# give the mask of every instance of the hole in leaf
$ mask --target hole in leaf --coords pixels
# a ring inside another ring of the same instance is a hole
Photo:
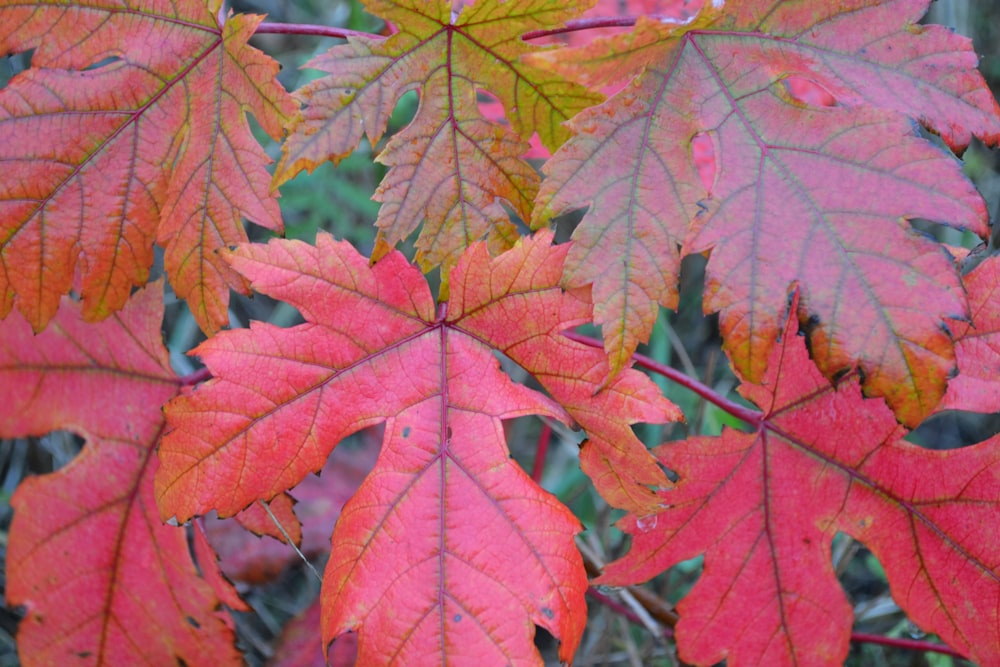
[[[707,192],[711,193],[714,187],[717,175],[716,153],[712,133],[700,132],[691,139],[691,151],[694,164],[700,179]]]
[[[30,49],[26,51],[5,57],[0,57],[0,88],[5,87],[14,76],[26,70],[30,67],[34,49]]]
[[[551,633],[543,627],[536,625],[536,631],[534,641],[536,647],[543,658],[545,664],[559,664],[558,659],[558,649],[559,643]]]
[[[966,447],[986,440],[1000,433],[1000,414],[986,414],[954,410],[948,410],[930,416],[904,438],[907,442],[929,449],[946,450]]]
[[[960,253],[966,249],[972,248],[983,241],[973,232],[965,230],[960,227],[954,226],[948,224],[920,218],[915,218],[908,221],[912,230],[923,237],[955,248],[948,248],[953,254]]]
[[[387,137],[383,141],[411,123],[416,114],[419,104],[419,98],[417,92],[413,90],[409,90],[400,97],[392,114],[388,124]]]
[[[98,69],[109,66],[117,62],[123,61],[121,57],[115,56],[110,56],[100,60],[85,68],[83,71],[90,71]]]
[[[791,75],[784,78],[781,82],[789,96],[794,100],[804,105],[816,107],[832,107],[837,106],[837,100],[830,91],[813,80],[797,75]]]

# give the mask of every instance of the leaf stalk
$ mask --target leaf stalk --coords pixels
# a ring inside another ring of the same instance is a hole
[[[719,394],[712,388],[680,371],[641,354],[635,353],[632,358],[635,365],[663,376],[681,386],[689,390],[733,416],[755,427],[759,427],[763,423],[764,416],[762,412],[735,402]],[[572,340],[589,346],[603,349],[603,342],[597,339],[574,332],[567,331],[562,334]]]

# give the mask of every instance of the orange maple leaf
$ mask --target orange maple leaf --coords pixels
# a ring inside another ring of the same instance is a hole
[[[246,284],[215,255],[215,249],[247,240],[240,216],[277,231],[283,226],[265,165],[271,162],[250,132],[244,113],[249,110],[268,134],[277,139],[297,106],[276,80],[277,63],[246,44],[261,18],[247,15],[220,17],[221,0],[180,0],[170,3],[103,1],[82,3],[69,1],[0,3],[0,53],[34,49],[31,68],[15,77],[0,92],[0,161],[14,167],[5,171],[0,192],[0,318],[16,303],[36,331],[43,329],[70,288],[79,262],[84,317],[100,319],[123,306],[133,286],[146,282],[156,240],[166,249],[166,268],[176,293],[187,300],[200,326],[209,333],[228,323],[229,287],[246,292]]]

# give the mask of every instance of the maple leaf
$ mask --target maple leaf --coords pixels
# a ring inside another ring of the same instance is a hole
[[[65,298],[49,329],[34,337],[28,322],[15,312],[0,323],[0,437],[40,435],[55,429],[71,429],[88,439],[80,455],[63,470],[22,482],[12,497],[14,513],[7,556],[7,603],[27,607],[16,638],[23,665],[73,664],[114,666],[139,664],[242,665],[228,617],[218,611],[216,589],[200,577],[191,558],[184,529],[161,524],[153,496],[153,478],[158,463],[153,450],[163,428],[162,403],[177,393],[179,382],[171,370],[160,336],[162,282],[157,282],[134,296],[121,312],[95,325],[84,322],[78,305]]]
[[[297,546],[301,546],[302,534],[302,525],[294,509],[295,501],[293,497],[288,494],[281,494],[268,503],[258,502],[233,517],[235,524],[258,537],[266,535],[286,544],[289,540]],[[287,534],[282,533],[276,524],[280,524]]]
[[[1000,411],[1000,385],[996,382],[1000,375],[1000,294],[997,289],[1000,284],[1000,258],[993,254],[962,278],[970,303],[971,321],[952,321],[949,325],[955,338],[956,359],[959,371],[958,376],[949,380],[947,392],[936,410],[964,410],[987,413]]]
[[[501,421],[532,413],[568,420],[561,405],[503,375],[493,351],[500,350],[531,372],[579,420],[593,426],[591,446],[634,456],[633,470],[647,457],[661,487],[670,484],[627,425],[648,413],[662,421],[676,413],[645,376],[628,369],[617,384],[594,396],[608,370],[601,352],[564,338],[562,330],[587,320],[591,306],[584,293],[566,293],[557,286],[566,247],[552,247],[550,233],[525,241],[492,261],[482,243],[474,244],[453,270],[450,298],[438,316],[425,278],[396,251],[372,265],[349,245],[321,233],[314,248],[301,242],[272,240],[267,246],[244,246],[226,256],[257,290],[297,307],[307,322],[287,330],[256,322],[247,330],[224,332],[195,349],[216,379],[168,404],[170,430],[161,443],[157,493],[162,512],[182,520],[213,508],[229,516],[256,500],[271,498],[322,466],[333,447],[349,433],[385,421],[384,444],[376,466],[341,513],[324,582],[324,644],[350,629],[359,632],[359,663],[435,664],[458,651],[492,664],[541,664],[531,641],[534,622],[562,639],[561,658],[572,657],[585,619],[583,599],[586,577],[572,538],[581,526],[569,511],[536,485],[508,456]]]
[[[503,203],[527,221],[539,182],[535,169],[521,157],[528,149],[527,139],[536,131],[544,145],[551,151],[568,136],[562,123],[580,110],[603,99],[601,95],[520,61],[523,55],[540,49],[522,42],[520,36],[530,30],[554,26],[582,11],[593,2],[569,4],[555,0],[528,0],[500,3],[478,2],[454,9],[451,0],[427,2],[366,1],[368,10],[397,26],[400,31],[386,39],[350,37],[347,44],[336,46],[305,65],[331,74],[305,86],[297,94],[306,106],[286,143],[274,178],[278,186],[305,168],[311,171],[325,160],[338,161],[353,151],[366,134],[373,146],[382,136],[397,100],[409,90],[420,89],[421,101],[413,122],[390,140],[377,160],[392,167],[373,198],[383,203],[376,223],[384,240],[391,246],[409,235],[423,219],[426,223],[417,241],[418,260],[426,270],[443,263],[451,266],[468,243],[487,236],[494,251],[509,248],[519,235]],[[482,88],[497,96],[503,105],[511,128],[484,119],[477,105],[477,90]]]
[[[754,0],[706,5],[700,15],[682,26],[641,19],[633,32],[531,60],[596,84],[639,73],[632,83],[605,104],[582,112],[569,123],[576,135],[547,163],[531,226],[538,228],[565,211],[589,205],[567,262],[566,287],[594,284],[595,319],[604,329],[605,347],[614,369],[624,366],[639,341],[648,338],[659,305],[675,308],[680,256],[710,251],[706,280],[705,311],[720,311],[725,346],[736,369],[751,381],[760,380],[786,308],[788,289],[798,284],[802,322],[807,320],[814,359],[829,377],[858,365],[865,374],[865,392],[884,397],[903,422],[913,426],[937,404],[954,363],[952,345],[941,318],[966,315],[966,304],[956,272],[943,250],[908,227],[916,216],[986,234],[986,207],[952,158],[917,136],[905,114],[914,117],[959,151],[974,134],[993,144],[1000,136],[997,105],[978,72],[969,41],[940,27],[915,25],[928,1],[794,3]]]
[[[811,361],[791,316],[759,384],[743,383],[740,393],[763,409],[753,433],[726,429],[720,437],[700,437],[658,447],[658,459],[681,477],[674,489],[660,495],[669,509],[653,515],[627,518],[621,525],[634,537],[630,553],[606,569],[596,583],[619,584],[649,579],[682,560],[705,554],[704,572],[690,593],[678,605],[680,620],[676,629],[682,660],[708,666],[726,658],[728,665],[842,664],[848,652],[851,610],[829,561],[833,537],[839,530],[864,543],[884,566],[894,598],[919,626],[936,634],[959,651],[987,664],[995,660],[1000,640],[1000,572],[995,555],[1000,533],[996,519],[1000,504],[1000,437],[953,452],[926,450],[902,440],[906,432],[881,399],[863,399],[856,376],[832,386]]]
[[[34,50],[30,69],[14,77],[0,93],[0,161],[7,165],[0,190],[0,317],[16,305],[37,332],[44,327],[73,283],[74,271],[79,263],[84,316],[90,321],[102,318],[123,306],[133,285],[146,283],[155,240],[166,248],[165,264],[176,294],[187,299],[200,326],[209,333],[228,323],[229,287],[245,292],[248,286],[213,253],[217,248],[247,240],[240,215],[273,230],[281,230],[281,217],[265,166],[270,161],[250,132],[244,113],[249,110],[271,138],[280,138],[284,124],[295,112],[296,104],[275,79],[276,62],[246,44],[262,17],[243,15],[218,18],[222,0],[180,0],[168,3],[103,0],[92,2],[0,2],[0,53]]]

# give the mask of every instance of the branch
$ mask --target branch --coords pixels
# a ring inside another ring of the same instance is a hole
[[[643,609],[643,613],[664,627],[663,634],[667,636],[671,636],[679,618],[668,603],[657,596],[651,591],[637,585],[631,585],[621,589],[623,593],[629,594]],[[578,537],[576,543],[582,557],[588,577],[598,577],[604,568],[604,564],[600,556],[587,546],[586,542]],[[632,616],[627,617],[641,625],[646,625],[636,612],[632,612]],[[599,600],[601,594],[596,588],[590,587],[587,592]],[[638,621],[633,620],[633,615]]]
[[[887,637],[883,636],[861,633],[852,633],[851,638],[851,642],[866,643],[870,643],[899,648],[917,651],[938,653],[964,659],[968,659],[964,655],[946,645],[938,644],[926,641]]]
[[[256,27],[255,34],[290,34],[322,36],[343,39],[354,36],[378,39],[383,39],[383,35],[328,26],[308,24],[278,23],[263,22]]]
[[[632,358],[636,366],[660,374],[679,385],[689,390],[728,413],[757,428],[761,423],[764,415],[760,411],[744,406],[721,395],[712,388],[685,374],[666,365],[640,354],[634,354]],[[562,334],[570,339],[583,344],[598,348],[603,349],[603,341],[573,332],[567,331]]]

